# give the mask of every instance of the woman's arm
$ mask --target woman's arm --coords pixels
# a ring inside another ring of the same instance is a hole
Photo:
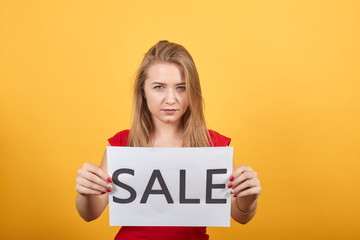
[[[247,166],[239,166],[236,170],[234,165],[234,170],[230,178],[230,183],[227,187],[232,188],[233,193],[231,201],[231,215],[234,220],[240,223],[245,224],[251,220],[255,214],[257,209],[257,199],[261,191],[260,182],[257,177],[257,173]]]
[[[89,163],[85,163],[82,168],[78,170],[78,176],[76,180],[76,189],[78,193],[76,200],[76,207],[81,217],[86,221],[91,221],[97,218],[101,215],[108,203],[108,196],[105,192],[111,191],[111,189],[107,189],[107,187],[111,181],[110,177],[107,173],[107,156],[105,151],[101,162],[100,167],[94,165]]]

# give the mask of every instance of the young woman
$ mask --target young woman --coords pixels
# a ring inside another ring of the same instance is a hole
[[[134,109],[134,115],[131,129],[119,132],[109,140],[110,146],[148,147],[212,147],[229,145],[230,139],[214,131],[207,129],[203,112],[203,103],[199,78],[193,59],[183,46],[165,41],[160,41],[147,52],[140,66],[135,80]],[[78,176],[76,180],[76,189],[78,193],[76,200],[76,207],[81,217],[86,221],[90,221],[99,217],[109,202],[106,192],[111,192],[109,185],[111,178],[107,172],[107,157],[105,151],[100,167],[87,163],[78,171]],[[247,166],[241,166],[235,168],[230,177],[230,183],[227,188],[232,188],[231,215],[234,220],[244,224],[251,220],[257,210],[257,199],[261,191],[260,183],[257,177],[257,173]],[[123,226],[114,239],[154,239],[158,240],[165,239],[208,239],[206,232],[206,227],[129,227]]]

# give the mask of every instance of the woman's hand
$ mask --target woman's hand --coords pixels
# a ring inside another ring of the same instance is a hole
[[[89,163],[85,163],[82,168],[78,170],[78,175],[76,181],[76,190],[79,194],[86,195],[100,195],[105,193],[106,192],[111,192],[112,187],[110,183],[112,182],[111,177],[107,174],[99,167],[95,165]]]
[[[235,169],[230,177],[230,183],[227,187],[232,188],[234,196],[232,197],[237,198],[241,198],[247,202],[248,203],[252,203],[256,201],[261,192],[260,180],[259,182],[258,177],[258,176],[257,172],[253,171],[251,167],[242,165]]]

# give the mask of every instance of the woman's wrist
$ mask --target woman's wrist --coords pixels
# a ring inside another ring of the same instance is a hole
[[[255,202],[247,203],[240,203],[239,205],[238,200],[242,200],[238,198],[235,199],[237,209],[241,212],[240,213],[247,215],[254,213],[257,209],[257,200],[253,201]]]

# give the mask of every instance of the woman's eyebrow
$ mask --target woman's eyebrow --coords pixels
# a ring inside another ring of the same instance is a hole
[[[161,82],[154,82],[150,84],[154,85],[167,85],[165,83]],[[186,85],[186,82],[183,82],[175,84],[178,86],[179,85]]]
[[[150,84],[161,85],[165,85],[165,83],[159,82],[154,82]]]

